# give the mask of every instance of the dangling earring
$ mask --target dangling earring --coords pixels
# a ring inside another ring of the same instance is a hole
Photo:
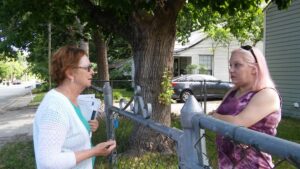
[[[71,83],[74,83],[74,78],[71,78]]]

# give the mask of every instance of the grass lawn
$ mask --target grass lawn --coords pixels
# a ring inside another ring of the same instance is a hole
[[[132,169],[147,168],[152,169],[163,169],[168,168],[172,169],[178,168],[178,160],[176,154],[164,155],[157,153],[146,153],[142,156],[134,156],[126,154],[126,150],[128,150],[129,144],[129,140],[130,134],[133,128],[133,123],[129,120],[125,118],[120,118],[119,127],[116,131],[117,149],[118,155],[117,168]],[[31,140],[23,142],[16,142],[7,144],[0,148],[0,169],[15,169],[19,168],[26,169],[31,169],[35,168],[34,153],[33,148],[33,144]],[[284,117],[279,125],[277,137],[289,140],[300,144],[300,119],[296,119]],[[217,158],[215,147],[215,133],[208,131],[206,133],[207,148],[208,154],[212,164],[213,168],[216,168]],[[93,136],[92,142],[97,143],[106,140],[105,126],[105,122],[102,120],[100,120],[100,126],[97,132]],[[104,157],[97,157],[95,167],[97,169],[109,168],[107,164],[107,159]],[[178,116],[172,115],[172,126],[175,127],[180,128],[180,120]],[[276,168],[285,169],[293,169],[297,167],[295,167],[285,162]],[[32,102],[38,102],[45,94],[41,94],[36,96],[37,98]],[[274,159],[275,163],[279,160],[275,157]],[[131,94],[127,93],[129,99]],[[118,92],[122,93],[125,91],[120,91]]]

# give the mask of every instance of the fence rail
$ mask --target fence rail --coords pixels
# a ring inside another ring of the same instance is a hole
[[[223,135],[230,138],[235,141],[252,146],[259,151],[263,151],[272,155],[275,155],[286,160],[296,167],[300,167],[300,144],[295,143],[258,132],[239,126],[234,125],[211,117],[204,114],[204,112],[196,99],[191,95],[181,110],[181,122],[182,130],[165,126],[150,119],[151,111],[151,105],[145,104],[140,94],[141,89],[136,86],[132,103],[129,102],[125,107],[121,105],[127,104],[121,101],[120,108],[113,106],[112,89],[107,81],[103,88],[92,86],[93,89],[104,94],[104,98],[106,118],[106,129],[108,139],[115,139],[114,122],[116,119],[115,113],[126,117],[146,127],[148,127],[158,132],[167,136],[177,142],[177,154],[179,162],[179,168],[184,169],[211,168],[206,151],[205,129],[208,129],[212,131]],[[117,155],[116,150],[110,157],[111,166],[115,166]],[[131,106],[131,111],[126,111],[125,108]]]

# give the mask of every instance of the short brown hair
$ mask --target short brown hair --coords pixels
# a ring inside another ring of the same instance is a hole
[[[68,45],[66,46],[61,47],[53,54],[51,64],[51,77],[53,81],[57,83],[57,85],[60,85],[63,81],[66,78],[65,73],[67,69],[77,67],[82,56],[86,55],[86,53],[83,49],[77,48],[79,47],[73,46]]]

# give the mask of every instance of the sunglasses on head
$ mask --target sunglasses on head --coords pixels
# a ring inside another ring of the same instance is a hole
[[[252,48],[252,46],[248,45],[244,45],[246,46],[241,46],[241,48],[245,50],[250,51],[253,56],[255,60],[255,63],[257,63],[257,58]]]
[[[89,72],[92,70],[92,65],[89,65],[85,67],[79,66],[74,68],[83,69]]]

